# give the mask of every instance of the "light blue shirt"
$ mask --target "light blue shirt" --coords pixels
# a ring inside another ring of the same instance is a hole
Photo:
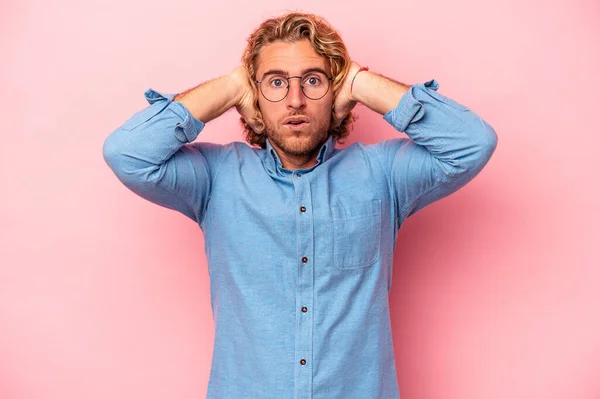
[[[437,92],[438,82],[434,79],[411,87],[383,118],[399,131],[408,135],[372,144],[356,143],[338,150],[331,137],[319,150],[317,166],[302,170],[286,170],[268,141],[266,149],[255,148],[241,142],[221,144],[194,141],[204,126],[180,102],[173,102],[174,94],[162,94],[149,88],[144,94],[150,105],[135,114],[105,139],[103,157],[120,181],[136,194],[156,204],[179,211],[196,222],[204,233],[210,280],[210,294],[215,330],[213,354],[207,399],[399,399],[388,299],[392,280],[393,254],[398,230],[406,218],[422,208],[458,190],[477,175],[490,159],[498,142],[494,129],[470,109]]]

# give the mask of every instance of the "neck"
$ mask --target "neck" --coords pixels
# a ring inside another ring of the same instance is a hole
[[[309,155],[303,155],[297,156],[285,153],[277,148],[273,147],[277,153],[281,162],[283,167],[289,170],[306,169],[314,166],[317,162],[318,149],[313,153]]]
[[[312,152],[306,154],[298,155],[288,153],[284,151],[271,141],[271,145],[277,154],[282,164],[283,168],[290,170],[307,169],[317,164],[317,158],[320,151],[322,147],[327,141],[328,137],[320,143],[316,147]]]

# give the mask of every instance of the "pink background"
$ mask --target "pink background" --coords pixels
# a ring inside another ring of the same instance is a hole
[[[598,174],[600,170],[599,137],[600,6],[595,1],[390,1],[298,2],[116,1],[93,2],[12,0],[0,3],[0,66],[2,142],[0,156],[0,399],[204,398],[214,339],[203,237],[199,228],[184,216],[141,199],[123,187],[102,160],[103,139],[133,113],[147,105],[142,94],[148,88],[176,93],[226,72],[238,65],[247,35],[265,18],[293,9],[324,15],[341,33],[353,59],[375,71],[411,84],[434,78],[440,83],[439,91],[471,107],[495,127],[499,137],[498,149],[487,167],[467,187],[412,216],[400,231],[392,286],[391,305],[398,378],[403,399],[600,399],[600,291]],[[378,115],[362,106],[350,141],[376,142],[399,134]],[[243,141],[234,110],[206,126],[200,139],[215,142]]]

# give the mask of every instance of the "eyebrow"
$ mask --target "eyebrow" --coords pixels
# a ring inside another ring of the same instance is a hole
[[[278,69],[271,69],[269,70],[263,74],[263,78],[268,75],[283,75],[287,77],[289,77],[289,72],[287,71],[282,70]],[[320,72],[328,76],[327,72],[323,69],[319,67],[312,67],[314,68],[309,68],[305,69],[301,72],[301,76],[302,76],[310,72]]]

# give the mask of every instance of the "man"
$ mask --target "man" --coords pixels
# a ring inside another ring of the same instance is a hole
[[[436,80],[409,86],[376,74],[352,61],[338,33],[323,20],[311,14],[292,13],[263,22],[249,38],[242,65],[229,73],[175,96],[148,89],[145,94],[150,105],[134,115],[106,139],[103,149],[105,160],[124,185],[147,200],[178,211],[195,221],[204,232],[215,330],[215,340],[207,398],[230,399],[251,398],[386,399],[399,398],[388,304],[396,233],[406,218],[429,204],[458,190],[480,172],[496,148],[497,135],[489,124],[466,107],[438,93]],[[340,151],[334,144],[347,136],[353,107],[359,102],[378,113],[397,130],[409,135],[368,145],[356,143]],[[249,145],[239,142],[224,145],[194,141],[206,123],[233,107],[239,112]]]

